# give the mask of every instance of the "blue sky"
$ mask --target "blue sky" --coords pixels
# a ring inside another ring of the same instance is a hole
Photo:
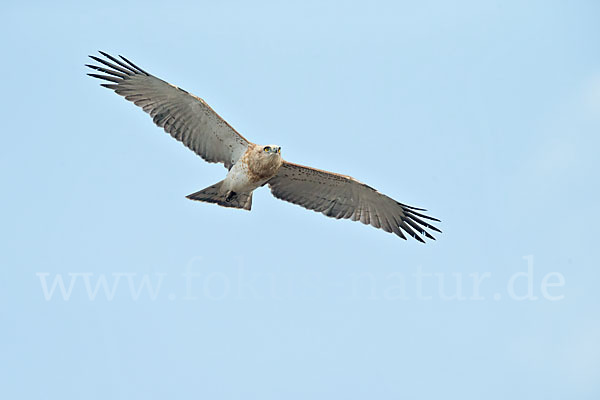
[[[323,398],[597,399],[600,395],[599,251],[597,246],[600,103],[600,7],[596,1],[322,2],[171,2],[35,3],[8,2],[3,6],[1,79],[4,140],[0,152],[0,171],[3,187],[0,310],[3,322],[0,391],[1,398],[119,399],[148,398],[296,399]],[[154,126],[146,114],[86,76],[87,55],[99,50],[125,55],[142,68],[201,97],[240,132],[254,142],[280,144],[287,160],[354,176],[402,202],[423,207],[442,221],[437,241],[421,245],[357,223],[333,220],[273,198],[265,188],[255,193],[252,213],[192,202],[183,197],[222,179],[225,168],[208,164]]]

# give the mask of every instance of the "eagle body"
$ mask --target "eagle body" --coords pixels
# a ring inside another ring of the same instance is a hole
[[[239,160],[235,162],[220,185],[216,194],[207,198],[200,196],[193,197],[201,191],[187,197],[193,200],[218,203],[219,205],[224,198],[225,206],[250,210],[251,206],[252,193],[258,187],[262,186],[277,173],[283,162],[279,152],[281,147],[275,146],[259,146],[252,143]],[[243,198],[248,200],[239,202],[233,200]]]
[[[232,167],[228,173],[225,180],[225,186],[230,190],[235,192],[249,190],[253,190],[263,185],[277,173],[283,162],[280,153],[280,147],[275,145],[261,146],[255,144],[251,144],[242,156]]]
[[[275,197],[337,219],[349,219],[367,224],[406,239],[405,233],[423,243],[423,237],[435,239],[426,229],[442,232],[426,220],[435,221],[439,220],[421,213],[424,209],[413,207],[399,202],[352,177],[288,162],[281,158],[281,147],[274,145],[258,145],[247,140],[214,111],[204,100],[143,70],[122,56],[118,59],[104,52],[99,53],[106,58],[89,56],[101,65],[85,65],[103,74],[92,73],[88,75],[109,82],[102,84],[141,108],[150,115],[155,123],[206,161],[212,163],[221,163],[229,170],[224,179],[198,192],[188,195],[189,199],[217,204],[221,206],[250,210],[252,205],[252,193],[256,189],[267,184]]]

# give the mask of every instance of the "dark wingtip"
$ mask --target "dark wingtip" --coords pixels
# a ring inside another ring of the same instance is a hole
[[[407,205],[399,202],[396,202],[400,205],[407,208],[412,210],[423,211],[427,211],[427,209],[414,207],[414,206]]]
[[[407,240],[406,236],[403,235],[402,232],[399,231],[397,232],[394,231],[393,233],[397,236],[405,240]]]
[[[129,60],[123,56],[121,55],[119,55],[120,58],[132,67],[142,73],[146,75],[149,75],[149,73],[148,73]]]
[[[92,73],[88,73],[87,75],[95,78],[105,80],[111,82],[118,83],[120,80],[117,78],[116,78],[109,76]]]

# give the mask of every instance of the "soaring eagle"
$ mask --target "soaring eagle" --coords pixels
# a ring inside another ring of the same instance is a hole
[[[351,177],[288,162],[281,158],[281,147],[274,145],[259,145],[248,141],[215,112],[204,100],[158,78],[146,72],[122,56],[118,59],[104,52],[99,53],[106,58],[89,56],[101,65],[85,65],[103,74],[91,73],[87,75],[110,82],[101,85],[130,100],[150,115],[156,124],[208,162],[221,163],[229,170],[224,180],[188,196],[189,199],[217,204],[221,206],[251,210],[253,190],[267,184],[275,197],[321,213],[328,217],[350,219],[379,228],[405,239],[405,233],[423,243],[422,235],[430,239],[435,239],[425,228],[438,232],[442,231],[424,220],[440,221],[421,213],[425,210],[400,203],[369,186]]]

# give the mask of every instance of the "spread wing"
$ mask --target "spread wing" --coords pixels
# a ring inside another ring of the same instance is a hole
[[[424,221],[426,219],[436,221],[440,220],[418,213],[425,210],[405,205],[350,177],[287,162],[284,162],[275,177],[268,181],[272,193],[275,197],[324,214],[329,217],[351,219],[394,233],[400,237],[406,239],[403,231],[419,241],[424,242],[419,233],[430,239],[435,239],[425,228],[438,232],[442,232],[437,228]]]
[[[87,74],[109,82],[101,85],[114,91],[140,107],[152,117],[155,124],[160,127],[208,162],[222,162],[228,169],[236,162],[247,149],[249,142],[237,132],[224,120],[203,100],[146,72],[121,56],[120,60],[105,53],[100,52],[106,59],[90,56],[94,60],[103,65],[85,65],[104,74]]]

